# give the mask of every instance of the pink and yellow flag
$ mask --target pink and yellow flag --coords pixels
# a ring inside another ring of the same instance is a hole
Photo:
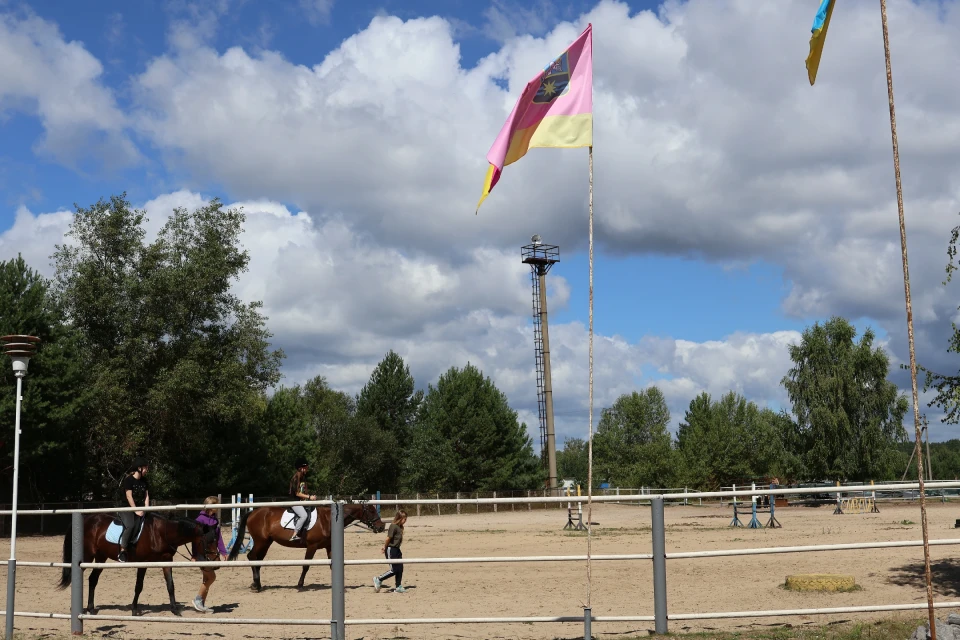
[[[582,34],[557,58],[527,84],[487,155],[487,159],[490,164],[477,210],[499,180],[503,168],[523,157],[528,149],[536,147],[575,148],[592,146],[593,123],[592,118],[592,24],[588,24]]]

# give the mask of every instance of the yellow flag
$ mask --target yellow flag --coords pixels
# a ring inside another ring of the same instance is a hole
[[[835,4],[835,0],[822,0],[818,11],[815,17],[811,31],[810,50],[806,63],[810,85],[814,85],[833,9]]]

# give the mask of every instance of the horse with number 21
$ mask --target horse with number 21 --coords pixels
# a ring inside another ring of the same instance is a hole
[[[262,561],[273,541],[283,546],[293,548],[306,547],[305,560],[312,560],[317,550],[324,547],[329,559],[331,555],[331,506],[319,506],[308,510],[307,533],[294,541],[290,541],[293,531],[290,521],[294,514],[286,507],[258,507],[244,514],[241,518],[237,530],[236,541],[230,551],[228,562],[236,559],[242,547],[245,534],[248,530],[254,544],[246,557],[251,561]],[[343,505],[343,523],[345,527],[355,521],[364,525],[377,534],[386,529],[374,505],[348,503]],[[259,593],[262,589],[259,565],[252,568],[253,577],[252,590]],[[297,587],[303,590],[305,577],[310,566],[305,565],[302,571]]]

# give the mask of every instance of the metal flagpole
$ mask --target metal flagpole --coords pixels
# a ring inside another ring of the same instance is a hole
[[[587,587],[585,616],[592,616],[591,596],[592,586],[591,558],[592,540],[592,435],[594,390],[593,359],[593,269],[594,262],[593,237],[593,147],[592,144],[589,148],[589,384],[589,404],[588,459],[588,466],[587,489],[588,494],[587,519]]]
[[[897,136],[891,62],[886,5],[886,0],[880,0],[881,17],[885,59],[893,158],[895,177],[904,280],[905,299],[912,392],[913,408],[915,423],[915,452],[917,460],[926,588],[928,607],[929,627],[932,640],[936,640],[936,634],[927,520],[925,497],[921,426],[920,420],[912,309],[909,275],[904,211]]]

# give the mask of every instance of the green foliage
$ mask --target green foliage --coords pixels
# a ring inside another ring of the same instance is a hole
[[[582,438],[569,438],[564,441],[562,449],[557,451],[557,471],[560,479],[572,479],[583,487],[587,487],[588,471],[588,443]]]
[[[419,407],[423,399],[423,392],[416,390],[413,376],[401,357],[391,350],[375,368],[367,385],[363,387],[357,398],[357,413],[359,417],[368,419],[381,433],[371,434],[380,445],[382,473],[374,481],[381,491],[396,492],[403,461],[402,453],[410,445],[413,427]]]
[[[612,485],[636,488],[643,486],[669,486],[675,477],[673,449],[669,430],[670,413],[662,392],[656,387],[650,387],[641,392],[634,392],[620,396],[611,408],[603,409],[593,444],[595,469],[594,474],[595,482],[608,480]]]
[[[86,432],[84,411],[87,400],[87,386],[77,333],[64,323],[63,314],[49,290],[49,283],[18,257],[9,261],[0,261],[0,335],[17,334],[33,335],[41,339],[37,354],[30,360],[27,377],[23,381],[23,399],[21,410],[20,495],[25,500],[78,498],[79,488],[88,483],[84,450]],[[2,393],[0,397],[1,446],[4,492],[8,496],[12,490],[12,474],[16,393]],[[5,390],[16,389],[16,381],[8,358],[4,355],[0,364],[0,382]]]
[[[790,454],[783,442],[793,428],[789,416],[760,408],[754,403],[731,391],[714,402],[705,391],[692,400],[678,431],[678,450],[683,459],[686,473],[685,483],[699,488],[712,489],[764,476],[795,476],[797,462]]]
[[[950,375],[937,373],[924,367],[918,367],[918,373],[925,372],[924,392],[932,388],[936,390],[936,395],[927,405],[931,407],[936,406],[941,408],[945,415],[943,422],[957,424],[960,420],[960,374]],[[960,238],[960,224],[951,230],[951,236],[947,246],[948,261],[946,267],[946,278],[942,283],[946,286],[952,280],[953,274],[958,268],[954,261],[957,255],[957,245]],[[960,354],[960,328],[953,320],[951,324],[952,334],[948,342],[947,352]]]
[[[800,344],[790,346],[790,355],[794,365],[782,380],[793,406],[802,461],[807,477],[825,480],[864,480],[887,477],[894,473],[901,459],[895,447],[907,437],[901,422],[908,408],[906,397],[887,379],[889,359],[881,347],[873,348],[874,333],[867,328],[858,343],[853,342],[857,331],[846,319],[835,317],[822,325],[818,323],[804,331]]]
[[[510,408],[506,397],[480,370],[468,363],[463,369],[452,367],[440,377],[436,386],[430,385],[422,403],[420,415],[406,459],[404,484],[408,488],[420,491],[480,491],[528,489],[541,485],[543,478],[542,467],[532,448],[532,442],[526,431],[526,425],[518,422],[516,412]]]
[[[133,455],[144,455],[153,460],[155,495],[211,493],[240,481],[248,471],[244,453],[256,439],[253,420],[262,412],[264,391],[279,381],[282,352],[269,350],[269,334],[257,303],[243,303],[230,292],[230,285],[246,267],[250,257],[238,244],[244,218],[240,210],[225,210],[217,200],[192,212],[177,208],[151,244],[145,244],[145,212],[133,210],[123,194],[76,211],[68,235],[74,243],[58,245],[54,254],[58,298],[80,336],[91,382],[89,462],[108,475],[102,488],[109,495]]]

